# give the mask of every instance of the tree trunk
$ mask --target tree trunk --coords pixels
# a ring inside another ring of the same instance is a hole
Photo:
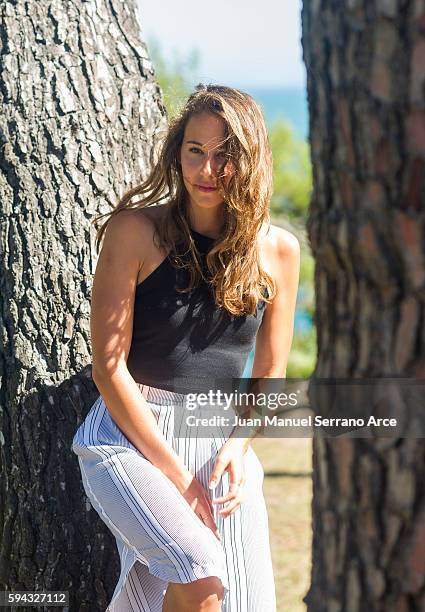
[[[69,590],[71,610],[104,610],[112,595],[118,574],[119,561],[113,536],[86,501],[76,456],[70,451],[72,437],[97,394],[90,375],[89,301],[96,256],[92,220],[97,213],[108,211],[122,193],[146,176],[160,131],[165,128],[165,112],[145,46],[140,37],[134,0],[91,0],[83,2],[39,2],[35,0],[5,0],[0,7],[2,36],[0,91],[2,112],[0,116],[1,284],[0,523],[0,590]]]
[[[340,378],[425,377],[425,335],[424,330],[425,264],[425,0],[314,0],[305,2],[302,11],[302,41],[306,66],[310,120],[310,139],[313,168],[313,189],[308,231],[316,263],[315,281],[318,358],[314,378]],[[316,612],[361,611],[425,611],[425,448],[424,439],[402,436],[370,439],[316,438],[313,443],[313,553],[312,584],[305,598],[309,610]]]

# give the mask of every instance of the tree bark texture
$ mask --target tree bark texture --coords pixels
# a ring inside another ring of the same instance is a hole
[[[315,278],[318,355],[314,378],[361,378],[402,377],[425,379],[425,0],[305,0],[302,12],[302,42],[307,74],[313,183],[308,232],[316,263]],[[312,584],[305,598],[309,612],[403,611],[425,611],[425,443],[409,433],[405,436],[370,439],[316,438],[313,444],[313,537]]]
[[[70,450],[72,437],[98,393],[92,382],[89,318],[91,285],[96,261],[94,215],[110,210],[125,190],[138,184],[147,175],[153,151],[166,124],[165,111],[145,45],[141,39],[134,0],[77,0],[72,2],[27,0],[6,0],[1,4],[0,89],[0,196],[1,300],[0,407],[0,590],[69,590],[72,610],[104,610],[112,594],[118,576],[119,562],[114,539],[85,498],[76,456]]]

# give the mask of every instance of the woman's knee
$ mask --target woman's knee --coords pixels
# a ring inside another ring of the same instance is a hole
[[[172,591],[173,598],[179,607],[188,612],[217,612],[221,609],[220,605],[224,594],[224,589],[221,580],[217,577],[214,576],[200,579],[193,582],[182,584],[178,583],[169,583],[168,589]]]

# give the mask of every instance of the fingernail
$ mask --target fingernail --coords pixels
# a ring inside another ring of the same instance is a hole
[[[212,480],[209,485],[210,490],[211,489],[214,489],[215,488],[217,483],[216,480]]]

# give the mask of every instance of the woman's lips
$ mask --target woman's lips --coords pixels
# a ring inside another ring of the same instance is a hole
[[[218,188],[214,187],[206,187],[199,185],[195,185],[198,189],[204,192],[211,192],[216,190]]]

